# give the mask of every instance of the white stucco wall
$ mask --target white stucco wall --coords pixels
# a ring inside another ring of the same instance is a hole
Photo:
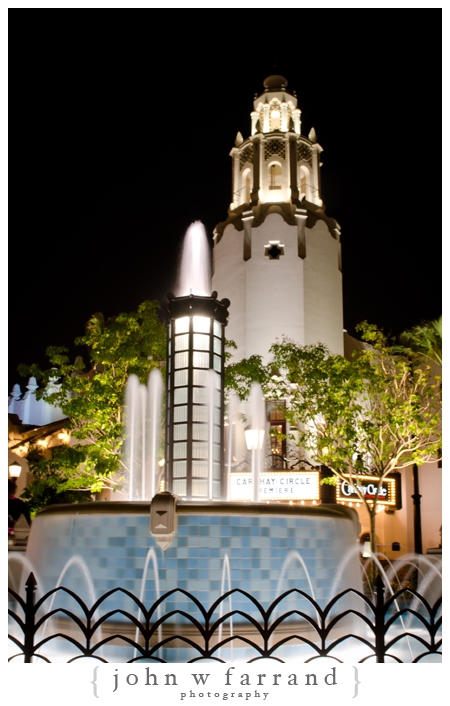
[[[222,238],[213,250],[213,269],[212,288],[217,291],[219,299],[228,298],[230,302],[228,324],[225,331],[226,339],[235,341],[239,352],[234,360],[238,360],[246,356],[245,314],[246,310],[246,290],[245,286],[246,276],[245,263],[243,259],[243,253],[244,231],[238,232],[233,225],[227,225]]]
[[[343,355],[343,313],[342,290],[342,274],[339,269],[339,243],[331,235],[325,223],[319,220],[311,231],[306,228],[306,257],[304,261],[305,265],[305,344],[325,343],[333,353]]]
[[[243,260],[243,246],[244,234],[235,230],[233,226],[227,226],[221,239],[214,249],[214,265],[213,288],[217,290],[220,298],[227,297],[231,300],[229,323],[225,335],[239,346],[235,356],[236,360],[255,354],[261,355],[267,359],[270,346],[284,335],[303,345],[322,341],[335,353],[343,354],[342,277],[338,267],[338,243],[330,234],[325,224],[319,220],[311,231],[306,230],[306,259],[298,257],[297,226],[289,226],[279,214],[270,214],[260,226],[252,229],[251,259]],[[278,260],[272,260],[264,253],[269,241],[279,241],[284,247],[284,252]]]
[[[304,290],[303,260],[298,257],[297,228],[286,224],[279,214],[269,214],[262,225],[252,230],[252,257],[246,263],[246,345],[247,355],[260,354],[267,358],[270,346],[284,335],[300,343],[304,341]],[[266,246],[273,240],[279,240],[284,247],[284,254],[277,260],[271,260],[265,253]]]

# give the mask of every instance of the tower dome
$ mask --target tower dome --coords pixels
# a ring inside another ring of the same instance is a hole
[[[263,84],[266,91],[273,91],[284,90],[288,84],[288,82],[286,78],[280,75],[271,75],[264,80]]]

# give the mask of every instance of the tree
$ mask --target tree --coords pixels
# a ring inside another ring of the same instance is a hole
[[[30,498],[35,509],[50,501],[73,500],[75,490],[85,499],[83,491],[98,492],[104,488],[116,486],[127,472],[121,453],[124,433],[124,414],[123,410],[125,386],[130,375],[134,374],[145,384],[152,368],[165,366],[166,330],[159,317],[159,306],[157,302],[145,301],[133,312],[120,314],[105,321],[102,313],[95,313],[87,323],[85,335],[76,340],[75,344],[86,348],[89,361],[86,367],[80,358],[71,364],[65,348],[49,347],[46,352],[51,367],[42,371],[37,365],[18,367],[22,376],[34,375],[42,385],[37,394],[51,404],[59,407],[68,418],[72,435],[79,442],[71,447],[60,447],[52,459],[45,458],[33,447],[29,456],[31,480],[24,494]]]
[[[399,338],[400,344],[411,349],[411,350],[424,356],[424,357],[442,367],[442,315],[438,319],[416,325],[411,329],[402,333]]]
[[[263,389],[267,389],[270,384],[272,370],[264,365],[262,356],[257,355],[253,355],[248,358],[229,364],[225,366],[225,392],[228,396],[232,391],[236,392],[241,400],[246,399],[249,395],[252,382],[258,382]],[[235,342],[227,342],[228,348],[236,348]]]
[[[310,453],[314,460],[328,467],[339,480],[347,480],[354,487],[370,518],[371,552],[376,552],[375,532],[378,497],[383,481],[390,473],[415,463],[419,465],[438,455],[441,442],[441,401],[440,378],[434,376],[422,357],[406,352],[396,352],[383,333],[374,326],[364,323],[359,326],[363,340],[371,344],[370,349],[356,352],[350,361],[338,355],[333,355],[321,344],[303,347],[286,339],[272,346],[273,362],[278,371],[265,393],[273,398],[289,400],[285,416],[290,423],[298,427],[298,444]],[[368,500],[359,487],[365,475],[376,476],[377,493],[374,500]]]

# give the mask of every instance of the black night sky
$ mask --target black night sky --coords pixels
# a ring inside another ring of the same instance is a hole
[[[132,14],[11,10],[9,17],[9,391],[14,382],[25,384],[16,371],[18,363],[44,362],[47,345],[72,345],[92,313],[103,310],[105,317],[136,308],[145,298],[165,301],[165,294],[173,288],[180,243],[191,221],[202,219],[210,236],[216,223],[225,220],[231,197],[231,151],[237,131],[249,136],[253,94],[262,92],[262,80],[273,72],[285,75],[302,111],[302,134],[314,127],[323,148],[322,194],[327,214],[339,222],[342,229],[344,309],[344,326],[353,334],[355,325],[364,318],[394,333],[441,314],[441,24],[440,11],[407,11],[323,9],[203,11],[170,9]],[[219,292],[219,296],[232,298],[233,292]]]

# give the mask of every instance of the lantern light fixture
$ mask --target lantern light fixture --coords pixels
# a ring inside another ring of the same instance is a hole
[[[20,476],[22,469],[21,465],[17,462],[15,461],[9,465],[9,473],[10,477],[16,479]]]

